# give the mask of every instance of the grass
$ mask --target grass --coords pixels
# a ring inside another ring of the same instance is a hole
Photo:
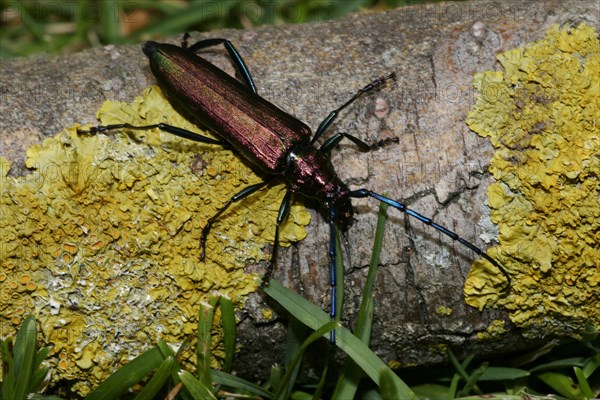
[[[220,1],[206,0],[134,0],[126,1],[104,0],[56,1],[38,0],[0,0],[0,24],[0,54],[1,58],[24,56],[40,53],[68,53],[99,45],[137,43],[143,40],[179,35],[187,31],[205,31],[229,28],[248,28],[265,25],[313,22],[335,19],[352,12],[389,9],[401,6],[434,2],[439,0],[329,0],[325,1],[305,0],[224,0]]]

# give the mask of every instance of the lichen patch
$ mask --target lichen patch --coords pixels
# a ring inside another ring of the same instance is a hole
[[[0,333],[11,336],[28,313],[36,314],[45,342],[53,344],[51,359],[55,369],[53,379],[76,379],[76,391],[83,395],[113,372],[119,365],[151,346],[159,339],[175,344],[196,331],[199,303],[215,292],[229,296],[239,307],[243,304],[245,295],[257,289],[255,277],[243,271],[246,265],[269,259],[267,244],[272,243],[278,207],[285,193],[282,184],[262,191],[230,207],[213,226],[206,245],[206,261],[200,262],[199,238],[202,228],[233,194],[261,179],[230,150],[186,140],[158,130],[145,131],[124,129],[109,134],[81,135],[75,125],[28,149],[26,163],[33,173],[19,178],[8,177],[10,162],[1,158],[0,234]],[[107,101],[97,114],[102,125],[125,123],[144,125],[162,122],[194,131],[199,129],[174,111],[158,87],[150,87],[131,104]],[[280,240],[283,245],[303,239],[310,216],[304,208],[293,205],[290,217],[281,230]]]
[[[578,334],[589,324],[600,328],[600,103],[600,44],[597,31],[582,23],[577,27],[552,27],[543,39],[499,55],[498,59],[505,71],[477,73],[473,81],[480,95],[467,120],[469,127],[481,136],[489,138],[495,149],[489,170],[497,181],[489,186],[488,193],[492,221],[499,226],[499,246],[489,250],[488,254],[502,263],[513,277],[510,293],[503,297],[498,290],[503,283],[502,275],[482,260],[474,264],[465,286],[467,303],[480,309],[491,306],[506,308],[513,323],[537,334]]]

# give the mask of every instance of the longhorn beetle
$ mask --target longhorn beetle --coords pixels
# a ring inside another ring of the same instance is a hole
[[[371,197],[387,204],[430,226],[470,249],[496,267],[507,280],[504,290],[510,287],[510,276],[502,266],[480,249],[450,230],[396,201],[364,188],[353,191],[337,177],[328,153],[344,139],[350,139],[362,152],[388,144],[390,140],[371,145],[346,132],[334,134],[317,148],[315,144],[336,119],[341,111],[350,105],[362,95],[382,85],[395,77],[394,73],[376,79],[355,93],[349,100],[328,114],[318,127],[313,136],[308,126],[258,95],[256,87],[248,69],[240,54],[229,40],[221,38],[201,40],[188,47],[186,35],[181,47],[149,41],[144,43],[142,48],[149,61],[152,72],[171,101],[183,110],[198,123],[214,132],[220,140],[162,123],[144,126],[133,126],[128,123],[93,127],[89,130],[79,132],[94,134],[110,130],[123,128],[146,130],[157,128],[180,137],[204,143],[231,147],[267,177],[262,182],[248,186],[231,197],[220,210],[207,221],[200,238],[201,259],[204,260],[206,238],[213,224],[228,206],[271,184],[277,179],[286,181],[287,189],[278,212],[270,264],[262,282],[268,284],[277,252],[280,226],[290,212],[291,194],[296,193],[318,200],[326,213],[330,229],[329,260],[331,293],[330,316],[334,320],[336,311],[335,245],[336,225],[346,230],[352,221],[353,213],[351,198]],[[203,49],[223,44],[242,79],[243,83],[194,53]],[[335,342],[334,330],[330,341]]]

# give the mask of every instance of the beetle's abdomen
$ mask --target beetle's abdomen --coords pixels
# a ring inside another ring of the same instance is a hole
[[[153,73],[168,96],[195,121],[208,128],[233,146],[235,151],[264,172],[271,174],[281,174],[285,162],[285,158],[294,144],[309,142],[311,135],[310,128],[300,121],[254,93],[236,79],[195,54],[174,45],[146,42],[143,47],[144,52],[148,56]]]

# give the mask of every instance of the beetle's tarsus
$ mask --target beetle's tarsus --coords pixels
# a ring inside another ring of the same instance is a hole
[[[262,276],[261,281],[260,287],[261,289],[269,286],[273,268],[268,268],[265,274]]]
[[[206,239],[211,227],[211,221],[209,220],[202,230],[200,239],[199,240],[199,248],[201,249],[200,260],[203,261],[205,260],[206,246]]]
[[[89,129],[85,129],[77,128],[77,134],[83,134],[92,135],[97,133],[97,127],[90,127]]]
[[[391,137],[393,138],[388,138],[380,140],[378,142],[371,144],[369,150],[375,150],[381,148],[389,146],[387,145],[395,144],[399,143],[399,138],[397,137]]]

